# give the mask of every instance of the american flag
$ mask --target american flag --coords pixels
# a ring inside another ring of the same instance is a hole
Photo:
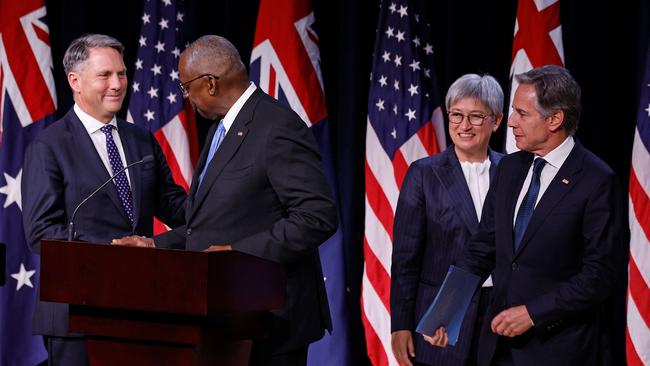
[[[185,21],[184,3],[180,1],[164,0],[160,1],[145,1],[136,63],[131,89],[131,94],[127,119],[136,124],[153,132],[164,153],[176,183],[189,191],[194,168],[198,157],[198,143],[194,113],[189,103],[185,103],[179,86],[178,59],[185,46],[182,35]],[[164,224],[156,220],[154,224],[154,233],[165,232]]]
[[[630,245],[629,280],[627,307],[626,351],[628,365],[633,366],[650,365],[650,46],[647,51],[645,76],[641,88],[639,107],[633,147],[629,189],[629,219],[631,239]]]
[[[24,238],[21,214],[21,181],[24,151],[27,145],[53,120],[57,102],[52,67],[52,61],[49,38],[49,28],[45,22],[46,10],[43,0],[2,0],[0,4],[0,242],[7,244],[6,286],[0,287],[0,365],[35,365],[47,358],[41,337],[31,335],[32,315],[39,272],[39,257],[29,251]]]
[[[510,114],[515,91],[519,84],[513,76],[545,65],[564,65],[564,57],[560,16],[560,0],[539,1],[535,0],[519,0],[518,4],[514,35],[512,55],[512,63],[510,72],[511,84],[508,114]],[[516,145],[512,128],[508,127],[506,131],[506,151],[510,153],[518,150]]]
[[[368,104],[368,114],[366,142],[365,178],[366,184],[364,254],[365,260],[362,287],[362,320],[364,325],[368,354],[373,365],[398,365],[391,351],[390,307],[390,283],[393,221],[400,188],[408,167],[414,160],[439,152],[446,147],[442,114],[439,102],[441,98],[436,89],[435,73],[433,67],[433,45],[430,39],[430,27],[415,7],[415,1],[400,0],[381,3],[375,45]]]
[[[325,171],[331,191],[337,197],[337,187],[329,140],[329,123],[327,119],[326,102],[320,68],[320,57],[318,37],[313,27],[315,18],[310,0],[261,0],[259,9],[250,69],[251,79],[259,85],[261,89],[273,97],[283,102],[295,111],[311,129],[319,145]],[[321,245],[319,249],[334,331],[319,341],[310,346],[308,356],[308,365],[345,365],[352,364],[348,329],[347,292],[341,225],[337,231],[328,241]]]

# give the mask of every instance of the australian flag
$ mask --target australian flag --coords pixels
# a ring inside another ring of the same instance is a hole
[[[326,103],[320,69],[320,55],[317,35],[313,28],[315,21],[311,1],[299,0],[262,0],[260,4],[250,66],[251,80],[267,93],[291,107],[311,129],[319,145],[325,170],[332,193],[338,198],[337,186],[329,141],[329,132]],[[310,345],[308,360],[309,365],[352,365],[349,348],[352,343],[348,333],[346,275],[341,229],[339,224],[339,230],[319,248],[333,325],[333,331],[318,342]]]
[[[35,365],[45,360],[47,356],[41,337],[31,335],[32,314],[36,296],[35,291],[39,275],[39,257],[30,252],[25,242],[21,214],[21,181],[24,150],[40,131],[53,121],[57,102],[55,92],[48,27],[45,20],[46,10],[43,0],[2,0],[0,4],[0,243],[6,243],[7,259],[5,272],[6,284],[0,288],[0,365]]]

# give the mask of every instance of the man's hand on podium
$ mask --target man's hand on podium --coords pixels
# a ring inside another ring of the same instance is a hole
[[[204,252],[209,252],[228,251],[232,251],[232,247],[229,245],[212,245],[205,249],[204,248]]]
[[[141,236],[134,235],[132,236],[126,236],[120,239],[113,239],[111,243],[115,245],[130,246],[140,247],[155,248],[155,244],[153,238],[149,238]]]

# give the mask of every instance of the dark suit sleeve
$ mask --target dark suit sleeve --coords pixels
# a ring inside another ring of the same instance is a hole
[[[465,269],[481,277],[481,284],[485,281],[495,267],[496,261],[495,220],[495,215],[503,213],[495,213],[495,203],[499,177],[502,165],[499,165],[495,177],[490,183],[490,187],[485,199],[479,225],[475,233],[470,239],[456,265],[461,268]]]
[[[257,233],[231,244],[233,249],[282,263],[291,263],[301,258],[329,238],[335,231],[338,225],[336,210],[320,161],[320,156],[313,134],[297,116],[287,114],[286,120],[269,122],[274,124],[264,149],[266,173],[271,189],[275,192],[284,212],[283,217],[272,225],[269,230]]]
[[[618,279],[618,266],[622,263],[621,258],[625,251],[624,235],[626,225],[621,193],[618,180],[614,173],[610,173],[602,182],[594,182],[597,188],[592,192],[582,212],[583,217],[581,232],[577,233],[582,237],[583,248],[582,262],[579,271],[573,276],[552,291],[530,301],[525,304],[536,326],[541,327],[550,324],[555,324],[572,315],[586,311],[600,303],[611,294],[611,290]]]
[[[156,164],[158,169],[156,187],[157,191],[154,214],[158,218],[170,227],[174,228],[185,224],[185,201],[187,196],[185,190],[174,182],[172,174],[162,150],[154,137],[150,133],[154,151]]]
[[[67,232],[64,197],[63,177],[57,161],[55,155],[47,145],[37,139],[27,149],[25,154],[21,187],[23,200],[22,207],[23,224],[27,243],[32,251],[40,254],[40,240],[45,239],[56,239],[63,240],[67,238]]]
[[[417,289],[421,270],[426,234],[426,204],[423,189],[423,180],[422,167],[416,162],[410,166],[404,179],[397,206],[393,230],[393,246],[391,270],[391,293],[390,297],[391,315],[391,331],[414,329],[414,318]],[[431,185],[434,182],[426,182]]]

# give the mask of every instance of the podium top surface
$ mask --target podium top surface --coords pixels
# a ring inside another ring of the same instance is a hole
[[[98,307],[203,316],[276,309],[286,306],[286,276],[282,265],[237,251],[217,252],[197,252],[151,248],[142,248],[90,243],[43,240],[41,248],[41,277],[40,281],[41,300]]]

